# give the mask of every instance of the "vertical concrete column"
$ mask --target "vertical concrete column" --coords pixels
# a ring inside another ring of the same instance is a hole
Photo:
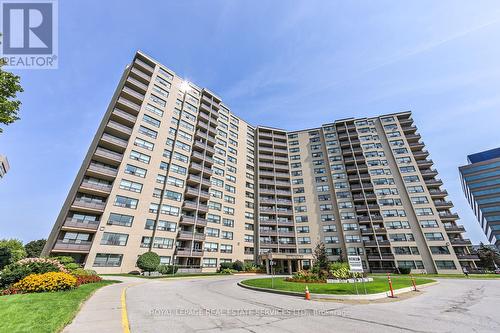
[[[270,274],[270,270],[269,259],[265,259],[266,270],[266,274],[270,275],[268,274]]]
[[[287,260],[288,266],[288,272],[291,276],[292,272],[292,263],[290,259]]]

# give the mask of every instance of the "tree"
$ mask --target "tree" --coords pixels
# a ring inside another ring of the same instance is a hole
[[[478,256],[480,260],[478,264],[480,267],[486,270],[495,270],[495,264],[500,267],[500,254],[498,250],[492,246],[486,246],[482,243],[480,243],[480,248],[475,251]]]
[[[18,92],[23,92],[23,89],[20,84],[20,77],[10,72],[2,70],[2,68],[5,64],[5,60],[0,59],[0,123],[7,125],[12,123],[19,119],[18,115],[18,111],[22,102],[16,99]],[[0,127],[0,134],[3,131]]]
[[[7,260],[7,264],[13,263],[26,257],[26,251],[24,248],[23,244],[20,240],[14,239],[4,239],[0,240],[0,249],[5,248],[9,249],[10,253],[10,254]],[[3,253],[4,256],[8,253],[4,250]]]
[[[137,260],[137,265],[141,270],[149,272],[154,271],[157,269],[160,264],[160,258],[158,254],[154,252],[147,252],[141,255],[140,255],[138,259]]]
[[[315,247],[313,256],[315,261],[314,266],[320,270],[328,270],[329,266],[329,263],[326,251],[325,245],[323,242],[319,242]]]
[[[46,240],[44,239],[38,239],[40,240],[35,240],[27,243],[24,247],[26,251],[27,257],[40,257],[42,251],[44,246],[45,246]]]
[[[0,247],[0,270],[1,270],[6,266],[11,263],[12,253],[9,247]]]

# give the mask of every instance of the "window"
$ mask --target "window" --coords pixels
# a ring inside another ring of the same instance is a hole
[[[184,181],[180,179],[173,177],[169,176],[167,179],[167,184],[177,187],[183,187],[184,185]]]
[[[230,227],[234,227],[234,220],[226,218],[224,218],[223,221],[223,226]]]
[[[121,266],[121,264],[123,256],[122,254],[115,254],[97,253],[93,264],[94,267],[117,267]]]
[[[442,233],[438,232],[434,232],[436,233],[425,233],[425,236],[427,240],[432,241],[440,241],[444,240]]]
[[[449,248],[446,246],[430,246],[430,249],[433,254],[442,254],[440,255],[446,254],[450,254]]]
[[[170,170],[175,173],[182,174],[180,175],[185,175],[187,173],[187,169],[184,167],[180,166],[176,164],[172,164]]]
[[[415,211],[416,215],[419,216],[425,216],[434,215],[433,210],[430,208],[416,208]]]
[[[102,245],[111,245],[122,246],[126,246],[128,238],[128,234],[104,232],[100,243]]]
[[[163,204],[161,207],[160,213],[167,215],[178,216],[179,214],[179,209],[180,208],[169,205]]]
[[[139,128],[138,132],[149,137],[156,139],[158,133],[155,131],[141,125]]]
[[[324,242],[327,244],[335,244],[339,242],[338,237],[336,236],[325,236],[324,238]]]
[[[136,199],[131,198],[117,195],[115,199],[115,201],[114,205],[120,207],[135,209],[136,209],[138,202],[138,200]]]
[[[151,125],[156,127],[160,127],[160,121],[146,114],[144,114],[143,117],[143,121]]]
[[[219,229],[218,229],[207,227],[205,230],[206,236],[211,237],[219,237]]]
[[[421,228],[437,228],[438,226],[438,224],[436,220],[424,220],[420,221]]]
[[[157,230],[175,232],[176,230],[176,223],[167,221],[159,220],[157,224]],[[152,230],[153,230],[155,222],[155,220],[151,219],[146,219],[145,229]]]
[[[127,164],[124,171],[125,173],[143,178],[146,176],[146,169],[141,168],[128,164]]]
[[[335,225],[329,224],[331,225],[325,225],[321,228],[324,230],[322,231],[326,233],[335,232],[337,231],[337,229]]]
[[[140,138],[136,138],[134,142],[134,145],[148,150],[153,150],[154,146],[154,144],[145,140],[144,140]]]
[[[143,185],[139,183],[133,182],[128,180],[122,179],[120,183],[120,189],[128,190],[129,191],[140,193],[142,190]]]
[[[139,161],[144,163],[149,164],[150,160],[150,156],[148,155],[143,154],[136,151],[132,150],[130,154],[130,159]]]
[[[436,260],[435,262],[436,266],[438,269],[449,270],[455,270],[456,268],[455,264],[453,261],[441,260]]]
[[[152,104],[147,104],[145,108],[146,110],[151,112],[155,114],[160,116],[161,118],[163,115],[163,111],[155,106],[151,105]]]
[[[205,242],[204,245],[204,250],[207,252],[218,252],[218,243],[210,242]]]
[[[169,190],[165,190],[164,194],[164,198],[171,200],[177,201],[181,201],[182,195],[183,194],[173,191]]]
[[[120,214],[114,213],[110,213],[107,224],[109,225],[113,225],[124,226],[128,227],[132,226],[133,221],[134,217],[129,215]]]
[[[222,239],[226,239],[231,240],[233,239],[233,232],[227,231],[222,231],[221,236]]]
[[[217,267],[217,259],[215,258],[203,258],[203,267],[213,267],[211,268]]]

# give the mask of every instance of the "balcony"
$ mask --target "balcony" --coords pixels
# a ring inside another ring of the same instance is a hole
[[[63,230],[73,230],[80,231],[78,230],[87,231],[93,231],[97,230],[99,225],[99,221],[85,221],[73,218],[68,217],[65,221],[62,227]]]
[[[392,254],[384,254],[380,255],[367,255],[367,259],[370,261],[390,260],[394,260],[394,255]]]
[[[277,236],[278,233],[277,230],[260,230],[259,232],[260,236]]]
[[[91,192],[105,193],[108,194],[110,193],[112,189],[112,185],[108,184],[101,184],[89,182],[85,180],[81,183],[80,187]]]
[[[415,126],[403,126],[402,128],[404,133],[406,134],[409,133],[415,133],[417,131],[417,127]]]
[[[375,233],[374,232],[374,230],[376,234],[383,234],[387,232],[388,231],[384,228],[374,228],[376,229],[368,228],[362,228],[364,229],[360,229],[362,235],[371,234]]]
[[[133,89],[126,86],[124,86],[121,93],[125,98],[130,99],[137,103],[142,104],[142,102],[144,99],[144,95],[141,93],[139,93]]]
[[[148,85],[145,84],[136,79],[131,76],[129,76],[126,81],[129,85],[133,86],[141,91],[143,92],[141,93],[146,93],[147,89],[148,89]]]
[[[185,200],[182,207],[185,209],[196,210],[198,206],[198,203],[194,201],[189,201]]]
[[[430,187],[439,187],[443,185],[443,184],[442,180],[438,179],[429,179],[431,180],[426,180],[424,181],[427,186]]]
[[[117,101],[117,106],[122,109],[126,111],[136,115],[139,113],[140,109],[140,105],[137,104],[123,97],[119,97]]]
[[[95,152],[95,156],[99,158],[105,162],[106,163],[121,163],[121,162],[123,158],[123,154],[118,153],[98,146]]]
[[[383,219],[381,215],[371,215],[371,217],[369,216],[358,216],[357,218],[358,222],[364,222],[375,221],[379,222],[384,220]]]
[[[295,223],[291,220],[286,220],[288,221],[282,220],[278,220],[277,222],[278,226],[293,226],[294,224]]]
[[[479,255],[474,254],[470,254],[460,253],[456,255],[459,261],[460,260],[472,260],[477,261],[475,260],[480,260],[478,256]]]
[[[110,119],[106,126],[107,130],[114,135],[119,136],[117,137],[128,138],[131,134],[133,129],[129,127],[121,124]]]
[[[114,136],[107,133],[103,133],[103,134],[100,141],[101,146],[106,147],[117,149],[123,151],[125,150],[128,144],[128,141]]]
[[[57,252],[83,252],[85,253],[90,251],[91,246],[92,242],[88,241],[80,241],[77,243],[73,240],[58,240],[55,244],[52,251]]]
[[[425,169],[427,170],[422,170],[421,173],[424,178],[427,177],[434,177],[438,175],[438,174],[437,170],[433,169]]]
[[[460,225],[456,225],[448,226],[445,225],[445,229],[447,233],[461,233],[465,232],[465,230],[464,226]]]
[[[419,140],[421,139],[421,135],[417,133],[413,134],[410,134],[406,135],[406,138],[408,142],[420,141]]]
[[[417,160],[417,164],[419,168],[426,168],[430,167],[434,164],[432,159],[425,159],[423,160]]]
[[[191,216],[182,215],[180,222],[181,224],[190,225],[205,226],[207,225],[207,220],[203,218]]]
[[[450,213],[444,212],[446,213],[439,213],[439,218],[440,216],[441,220],[455,220],[459,219],[459,215],[456,213]]]
[[[137,119],[137,117],[117,108],[116,108],[111,112],[111,117],[118,122],[124,123],[124,125],[132,127],[136,123]]]
[[[149,83],[151,77],[140,70],[136,68],[133,67],[130,72],[131,72],[132,75],[140,80],[141,80],[145,83]]]
[[[279,247],[282,248],[295,248],[298,246],[294,243],[279,243]]]
[[[197,184],[201,183],[202,178],[200,177],[202,176],[192,175],[194,174],[189,174],[187,180],[187,181],[191,183],[195,183]]]
[[[366,247],[386,246],[390,246],[390,244],[389,240],[380,240],[378,241],[372,240],[368,241],[365,241],[363,242]]]
[[[178,239],[181,240],[205,240],[205,234],[201,233],[186,231],[179,231],[178,235]]]
[[[103,212],[105,208],[106,204],[105,202],[91,202],[83,200],[76,198],[73,203],[71,207],[82,208],[94,211]]]
[[[450,209],[454,206],[452,202],[450,201],[446,201],[442,200],[444,201],[434,201],[434,204],[436,208],[449,209]]]
[[[431,189],[433,190],[429,190],[429,192],[432,198],[443,198],[447,196],[448,196],[448,192],[445,190],[435,189]]]
[[[93,163],[91,163],[88,168],[89,173],[94,174],[107,176],[115,178],[117,174],[117,169],[110,168],[108,167]]]
[[[273,226],[277,224],[277,221],[274,219],[269,219],[267,220],[260,220],[259,223],[261,225],[271,225]],[[294,223],[290,224],[293,225],[293,224]]]
[[[154,67],[137,58],[134,61],[134,65],[136,65],[140,68],[150,73],[151,75],[154,71]]]
[[[450,243],[453,245],[458,245],[471,246],[472,244],[470,240],[468,239],[454,238],[450,238]]]
[[[425,146],[426,145],[422,142],[412,142],[408,144],[410,145],[409,146],[412,151],[417,151],[422,150]]]
[[[179,247],[175,249],[175,253],[176,253],[178,257],[202,257],[203,255],[203,251],[201,250],[194,249],[192,250],[188,248],[179,248]]]
[[[421,160],[426,159],[429,155],[429,154],[426,150],[423,150],[419,151],[413,152],[413,155],[416,160]]]

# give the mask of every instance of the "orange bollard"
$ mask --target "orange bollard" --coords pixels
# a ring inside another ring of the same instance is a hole
[[[310,300],[311,299],[309,290],[307,286],[306,285],[305,294],[305,298],[306,300]]]
[[[389,297],[394,298],[394,292],[391,279],[390,274],[391,273],[387,273],[388,281],[391,294],[391,296]]]
[[[410,276],[414,290],[414,291],[418,291],[416,285],[416,283],[414,278],[410,273]]]

